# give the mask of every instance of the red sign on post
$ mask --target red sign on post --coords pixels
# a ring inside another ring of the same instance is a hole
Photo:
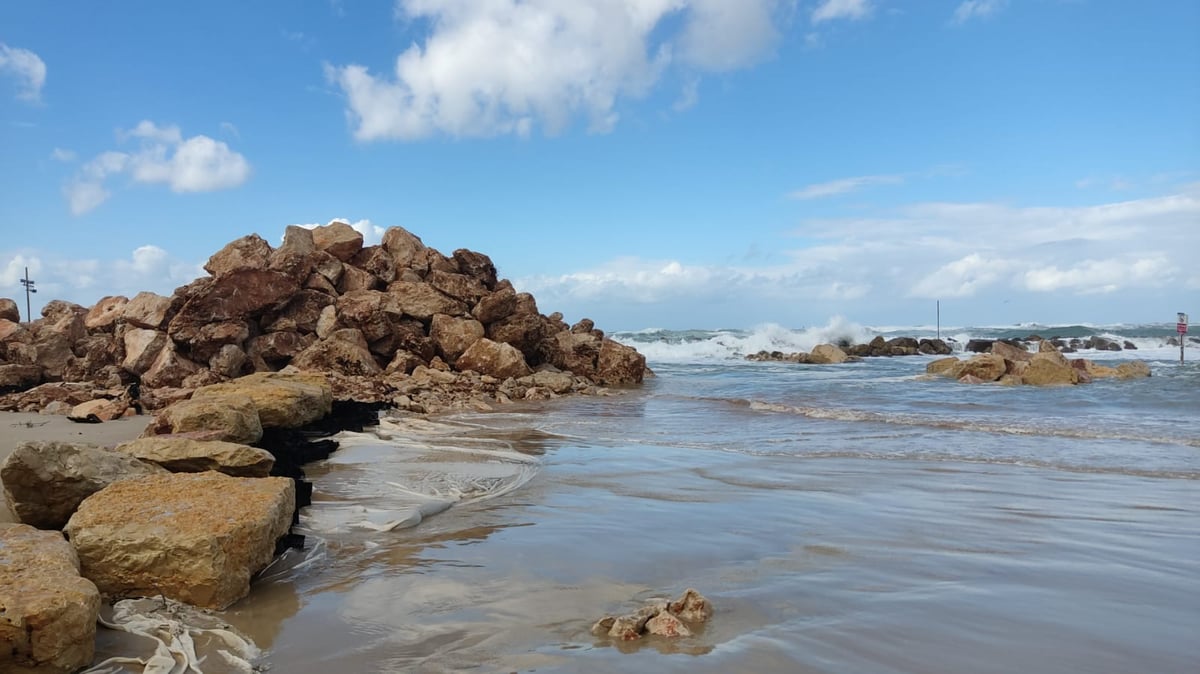
[[[1187,334],[1188,323],[1177,323],[1177,332],[1180,334]]]

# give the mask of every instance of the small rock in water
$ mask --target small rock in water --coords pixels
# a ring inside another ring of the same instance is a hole
[[[645,634],[652,634],[671,638],[693,636],[688,623],[694,624],[706,622],[713,614],[711,603],[696,590],[688,588],[680,598],[673,602],[656,601],[640,609],[636,613],[619,616],[606,616],[595,623],[592,628],[592,633],[598,636],[605,636],[624,641],[638,640]]]

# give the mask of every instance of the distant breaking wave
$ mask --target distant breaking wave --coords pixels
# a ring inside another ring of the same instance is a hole
[[[637,348],[652,363],[695,363],[736,360],[760,351],[805,352],[822,343],[866,343],[879,336],[889,339],[895,337],[932,338],[940,334],[934,326],[864,326],[835,316],[826,325],[818,327],[789,328],[774,324],[765,324],[749,329],[691,330],[649,329],[611,334],[615,340]],[[1032,336],[1047,338],[1059,337],[1064,339],[1102,337],[1122,345],[1129,341],[1137,350],[1107,351],[1080,351],[1084,356],[1105,359],[1176,360],[1179,348],[1168,341],[1177,337],[1174,324],[1065,325],[1053,326],[1030,323],[1010,326],[964,327],[942,327],[940,337],[960,352],[971,339],[1025,339]],[[1191,334],[1186,345],[1188,349],[1200,349],[1200,337]]]

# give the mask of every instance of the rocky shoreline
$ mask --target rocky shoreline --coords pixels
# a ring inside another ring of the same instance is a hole
[[[363,247],[362,236],[342,222],[311,230],[291,226],[277,250],[255,234],[231,242],[207,261],[209,276],[177,289],[170,298],[143,292],[132,299],[108,296],[90,308],[52,300],[37,321],[21,325],[15,302],[0,299],[0,410],[68,415],[72,420],[96,423],[154,412],[141,438],[112,447],[66,442],[28,442],[17,447],[0,468],[6,499],[21,523],[0,527],[0,671],[72,672],[91,664],[100,602],[135,597],[156,597],[221,610],[248,594],[251,578],[285,548],[304,544],[290,529],[312,496],[302,465],[326,457],[338,446],[328,435],[374,424],[382,407],[426,413],[575,394],[605,395],[611,386],[639,385],[648,373],[643,355],[608,338],[586,318],[571,326],[559,314],[541,315],[531,294],[517,293],[483,254],[461,249],[446,257],[400,227],[388,230],[379,246]]]

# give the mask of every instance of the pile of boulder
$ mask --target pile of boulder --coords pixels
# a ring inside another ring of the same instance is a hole
[[[141,438],[110,448],[81,443],[27,442],[17,447],[0,466],[0,479],[9,505],[21,524],[0,525],[0,643],[13,645],[0,650],[0,671],[72,672],[91,663],[100,601],[134,597],[160,597],[209,609],[224,609],[249,593],[251,579],[296,537],[289,533],[301,504],[295,478],[278,476],[275,455],[255,445],[268,434],[306,427],[330,416],[333,406],[331,385],[319,374],[260,373],[197,389],[191,398],[161,410]]]
[[[786,353],[779,351],[762,351],[746,356],[747,360],[765,362],[786,362],[802,364],[834,364],[857,361],[864,357],[883,357],[925,355],[948,355],[954,351],[947,343],[940,339],[901,337],[886,340],[881,336],[877,336],[871,342],[864,344],[819,344],[810,352],[798,352]]]
[[[990,344],[989,351],[964,360],[954,357],[935,360],[928,364],[926,370],[928,374],[948,377],[963,383],[977,383],[996,382],[1007,385],[1019,385],[1024,384],[1044,386],[1085,384],[1103,378],[1131,379],[1150,376],[1149,367],[1141,360],[1130,361],[1114,367],[1100,365],[1084,358],[1068,359],[1049,339],[1038,342],[1037,352],[1032,352],[1004,341],[995,341]]]
[[[211,256],[204,268],[210,274],[176,290],[170,298],[143,291],[134,297],[107,296],[89,308],[58,300],[47,303],[40,319],[23,325],[12,300],[0,300],[0,395],[0,410],[47,411],[111,419],[139,406],[154,410],[188,397],[195,389],[252,373],[303,371],[328,373],[336,398],[383,403],[416,411],[432,411],[468,401],[501,402],[640,383],[647,372],[642,354],[610,339],[587,318],[569,326],[560,314],[541,315],[534,298],[501,279],[487,255],[460,248],[446,257],[403,228],[387,229],[380,245],[364,246],[362,235],[342,221],[315,228],[289,227],[278,249],[257,235],[242,236]],[[74,410],[81,403],[93,403],[90,409]]]

